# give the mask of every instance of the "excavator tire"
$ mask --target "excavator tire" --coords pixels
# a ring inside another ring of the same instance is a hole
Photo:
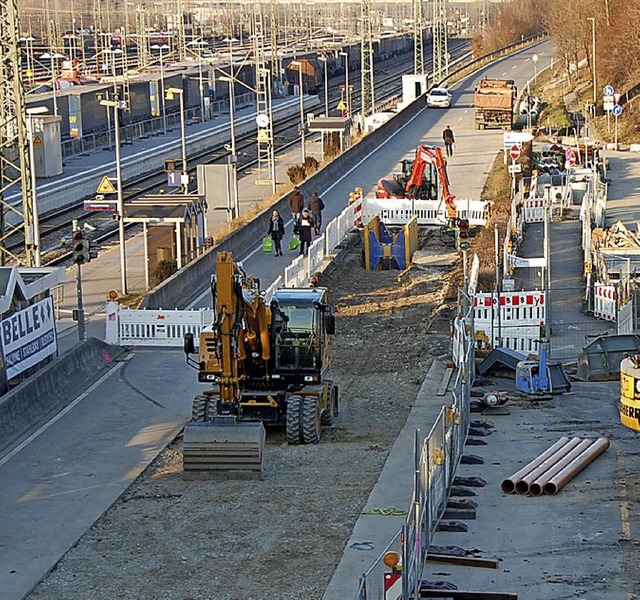
[[[194,396],[192,407],[192,411],[191,422],[205,422],[206,418],[207,411],[208,405],[208,400],[207,396],[202,395]]]
[[[292,395],[287,398],[286,429],[286,439],[289,444],[302,444],[302,431],[303,427],[302,422],[302,415],[303,397]]]
[[[306,444],[314,444],[319,442],[321,437],[321,414],[318,397],[314,396],[306,396],[302,405],[302,441]]]
[[[337,388],[334,386],[332,386],[329,395],[329,400],[325,409],[322,413],[321,420],[321,425],[327,427],[333,425],[334,419],[337,413]]]

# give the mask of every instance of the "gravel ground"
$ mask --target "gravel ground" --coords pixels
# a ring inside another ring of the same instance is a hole
[[[354,247],[322,277],[321,284],[329,287],[337,318],[337,330],[333,346],[333,369],[340,388],[340,414],[332,428],[324,429],[321,443],[313,446],[287,446],[282,430],[268,431],[264,481],[184,481],[181,472],[181,439],[177,439],[61,560],[53,572],[28,596],[32,600],[58,598],[69,600],[129,598],[144,599],[310,599],[321,598],[390,449],[403,424],[433,358],[447,354],[449,345],[448,312],[444,304],[447,269],[367,272],[360,265],[361,246]]]

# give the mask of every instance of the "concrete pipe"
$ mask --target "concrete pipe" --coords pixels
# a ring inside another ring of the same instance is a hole
[[[587,466],[609,447],[610,443],[607,438],[599,438],[584,452],[572,463],[566,467],[549,480],[544,486],[544,493],[550,495],[554,495],[569,481],[577,474]]]
[[[538,496],[543,493],[544,485],[566,467],[571,464],[596,441],[593,439],[583,439],[575,448],[549,468],[547,471],[539,475],[529,486],[529,493],[533,496]]]
[[[577,437],[572,439],[553,454],[543,461],[525,476],[520,478],[516,483],[516,493],[523,495],[529,493],[530,484],[541,476],[560,460],[569,453],[582,441]]]
[[[508,478],[503,480],[501,484],[501,488],[504,493],[514,494],[517,481],[529,473],[543,461],[551,456],[569,441],[569,437],[562,437],[544,452],[525,466]]]

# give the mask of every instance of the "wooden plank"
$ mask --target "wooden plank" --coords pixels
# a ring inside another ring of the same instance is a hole
[[[437,392],[437,396],[443,396],[446,394],[448,387],[450,381],[454,371],[454,367],[448,367],[443,375],[443,379]]]
[[[496,559],[492,559],[477,557],[465,557],[443,554],[435,554],[429,553],[427,556],[427,561],[430,562],[442,563],[484,568],[490,568],[497,569],[499,566],[499,561]]]

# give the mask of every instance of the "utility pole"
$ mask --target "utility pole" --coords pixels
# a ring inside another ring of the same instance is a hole
[[[5,265],[8,257],[19,264],[34,266],[36,250],[33,238],[34,220],[33,206],[34,202],[31,178],[25,104],[23,87],[21,57],[19,43],[19,29],[17,0],[2,0],[0,11],[0,97],[2,101],[0,105],[0,264]],[[19,256],[11,252],[6,246],[7,239],[17,233],[23,234],[25,255]],[[6,201],[6,195],[15,191],[16,186],[20,186],[22,197],[22,210]],[[17,217],[17,224],[6,220],[5,215],[9,213]]]
[[[423,25],[422,4],[422,0],[413,0],[412,5],[413,10],[414,32],[414,75],[425,75],[424,60],[423,37]]]
[[[432,73],[433,83],[436,84],[448,75],[449,65],[449,59],[447,37],[447,30],[446,9],[445,0],[434,0],[433,5],[433,15],[432,24],[433,32],[432,36],[433,42],[433,66]]]
[[[262,4],[258,2],[254,15],[254,51],[257,87],[256,94],[256,123],[258,127],[258,178],[255,184],[262,185],[271,185],[272,193],[276,193],[276,182],[273,129],[271,83],[271,74],[266,65],[264,53],[264,42]]]
[[[364,125],[365,117],[376,112],[375,111],[374,78],[373,53],[371,13],[371,0],[361,0],[361,61],[362,67],[361,71],[362,117],[362,122],[361,124],[364,131]]]

